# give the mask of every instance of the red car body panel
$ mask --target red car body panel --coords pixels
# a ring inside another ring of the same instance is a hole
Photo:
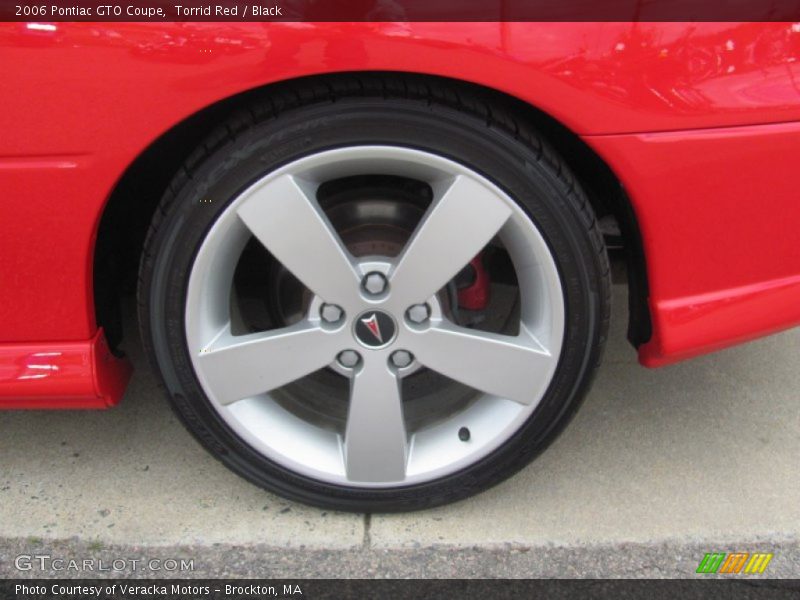
[[[650,288],[650,313],[653,320],[653,337],[639,348],[640,361],[647,366],[657,366],[724,347],[800,323],[800,246],[797,239],[797,227],[800,223],[800,205],[797,201],[797,151],[800,146],[800,122],[756,126],[707,129],[690,131],[584,138],[613,165],[632,199],[644,244]]]
[[[118,400],[129,372],[123,362],[107,353],[94,317],[92,271],[94,242],[105,205],[125,170],[154,141],[195,112],[242,92],[301,76],[352,71],[402,71],[450,77],[497,89],[543,111],[580,136],[601,156],[624,184],[642,233],[649,283],[653,336],[639,348],[642,363],[657,366],[800,323],[800,251],[792,238],[800,216],[793,179],[800,145],[800,31],[792,23],[228,23],[0,23],[0,194],[0,407],[104,407]],[[34,379],[26,366],[37,353],[61,353]]]
[[[118,404],[132,371],[128,362],[115,357],[106,344],[102,330],[98,330],[93,339],[85,342],[73,342],[22,344],[0,344],[0,406],[7,409],[26,408],[54,409],[59,408],[105,408]]]

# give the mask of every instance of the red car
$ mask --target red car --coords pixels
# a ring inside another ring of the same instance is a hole
[[[0,407],[10,409],[107,408],[121,400],[131,371],[123,354],[121,298],[136,292],[142,340],[176,413],[203,445],[231,469],[259,485],[304,502],[351,510],[405,510],[452,501],[495,484],[524,466],[553,440],[576,410],[600,361],[609,321],[609,246],[623,248],[630,297],[629,338],[644,366],[655,367],[785,329],[800,323],[800,206],[797,185],[800,115],[800,26],[788,23],[48,23],[0,23],[0,294]]]

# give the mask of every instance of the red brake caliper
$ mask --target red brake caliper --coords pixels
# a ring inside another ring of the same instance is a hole
[[[458,291],[458,301],[459,307],[467,310],[478,311],[485,310],[488,305],[490,296],[490,280],[489,275],[484,266],[480,253],[469,264],[473,273],[472,281],[464,287],[460,287]]]

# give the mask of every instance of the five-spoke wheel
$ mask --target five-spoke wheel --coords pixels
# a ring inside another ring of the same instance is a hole
[[[442,157],[414,149],[384,146],[362,146],[324,151],[299,159],[264,177],[242,193],[220,215],[198,251],[189,281],[186,309],[187,339],[194,367],[206,393],[231,427],[271,458],[319,479],[359,486],[422,482],[454,472],[500,445],[535,409],[554,373],[563,338],[563,306],[560,278],[548,248],[532,221],[499,188],[475,172]],[[317,200],[317,191],[329,180],[390,173],[430,185],[433,193],[428,207],[398,256],[352,256]],[[311,292],[303,318],[286,326],[238,335],[232,333],[230,289],[240,250],[252,236]],[[515,264],[521,310],[513,336],[459,326],[442,310],[449,283],[493,241]],[[331,366],[350,381],[346,425],[342,431],[299,420],[290,409],[281,408],[270,392]],[[447,416],[409,428],[404,419],[402,378],[417,371],[413,367],[427,368],[476,391],[473,400]],[[465,427],[471,432],[469,444],[460,439],[457,432]]]
[[[235,120],[203,159],[173,185],[147,244],[140,289],[144,337],[179,415],[198,438],[228,466],[263,486],[303,501],[346,509],[406,509],[453,500],[500,481],[525,464],[553,438],[574,411],[599,357],[608,311],[607,258],[585,198],[566,168],[519,124],[513,133],[462,108],[389,96],[384,93],[299,105],[272,118]]]

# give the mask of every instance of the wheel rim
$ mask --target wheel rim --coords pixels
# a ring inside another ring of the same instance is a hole
[[[376,488],[418,484],[454,474],[488,455],[515,434],[539,405],[554,375],[564,338],[564,305],[560,277],[548,247],[533,221],[508,195],[476,171],[439,155],[415,149],[390,146],[359,146],[322,151],[289,163],[258,180],[239,195],[222,211],[200,246],[191,269],[185,307],[186,344],[198,379],[212,406],[235,433],[263,456],[301,475],[329,483],[355,487]],[[433,193],[430,204],[399,256],[354,257],[346,248],[317,200],[317,192],[325,181],[363,175],[399,176],[427,183]],[[512,262],[518,290],[519,315],[514,336],[456,326],[443,307],[442,290],[489,242],[502,244]],[[254,238],[311,292],[304,316],[294,323],[265,331],[236,334],[231,310],[234,271],[247,243]],[[349,382],[344,429],[313,422],[287,409],[279,390],[326,368]],[[404,416],[404,388],[420,369],[433,371],[471,390],[470,400],[451,414],[409,429]]]

